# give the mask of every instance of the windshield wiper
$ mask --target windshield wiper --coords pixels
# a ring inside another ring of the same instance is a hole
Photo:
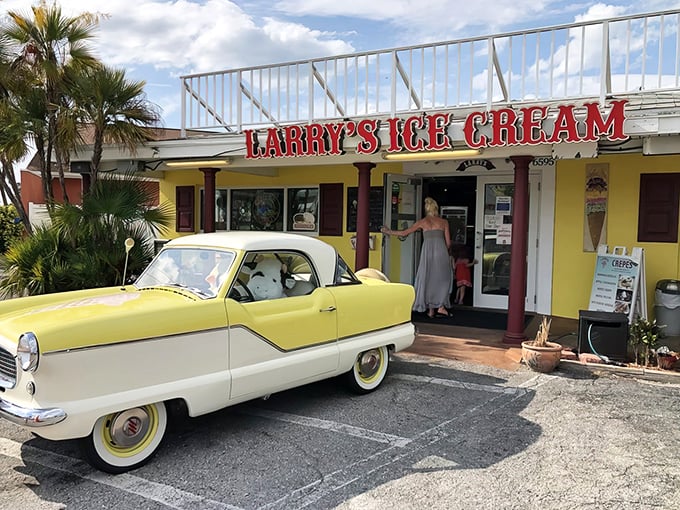
[[[210,297],[214,297],[213,293],[206,292],[206,291],[196,287],[192,287],[184,284],[176,283],[166,283],[167,286],[175,287],[185,289],[190,291],[201,296]]]

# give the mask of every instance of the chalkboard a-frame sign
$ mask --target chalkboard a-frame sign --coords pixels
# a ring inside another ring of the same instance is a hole
[[[379,232],[383,222],[384,198],[383,187],[379,186],[371,186],[369,194],[369,232]],[[357,224],[357,215],[358,187],[347,187],[347,232],[356,232]]]

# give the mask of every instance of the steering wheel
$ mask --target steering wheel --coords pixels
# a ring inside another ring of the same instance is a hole
[[[230,291],[229,297],[239,302],[248,302],[255,301],[253,294],[247,286],[241,279],[237,277],[235,284]]]

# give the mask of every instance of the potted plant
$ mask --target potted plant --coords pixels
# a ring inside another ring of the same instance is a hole
[[[562,349],[562,345],[557,343],[548,341],[551,322],[546,316],[543,316],[536,335],[534,339],[522,342],[522,357],[525,363],[533,370],[545,373],[550,372],[556,368],[561,358]]]
[[[662,346],[655,350],[655,353],[658,367],[662,369],[669,370],[673,370],[675,364],[680,358],[680,353],[671,350],[666,346]]]
[[[642,317],[637,317],[630,326],[629,331],[629,342],[633,348],[634,362],[639,365],[647,367],[650,365],[651,354],[653,354],[657,344],[663,326],[657,325],[656,320],[651,321]]]

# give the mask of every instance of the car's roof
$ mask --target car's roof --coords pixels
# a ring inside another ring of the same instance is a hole
[[[320,277],[324,283],[329,284],[333,279],[337,255],[335,249],[330,245],[314,237],[290,233],[276,232],[244,231],[222,232],[196,234],[180,237],[169,241],[166,246],[171,247],[188,246],[249,251],[301,251],[308,254],[315,265]]]
[[[232,231],[228,232],[202,233],[180,237],[169,241],[168,245],[189,245],[205,247],[226,248],[245,250],[278,249],[304,249],[310,247],[318,248],[323,247],[334,249],[329,245],[316,238],[297,234],[277,232],[247,231]]]

